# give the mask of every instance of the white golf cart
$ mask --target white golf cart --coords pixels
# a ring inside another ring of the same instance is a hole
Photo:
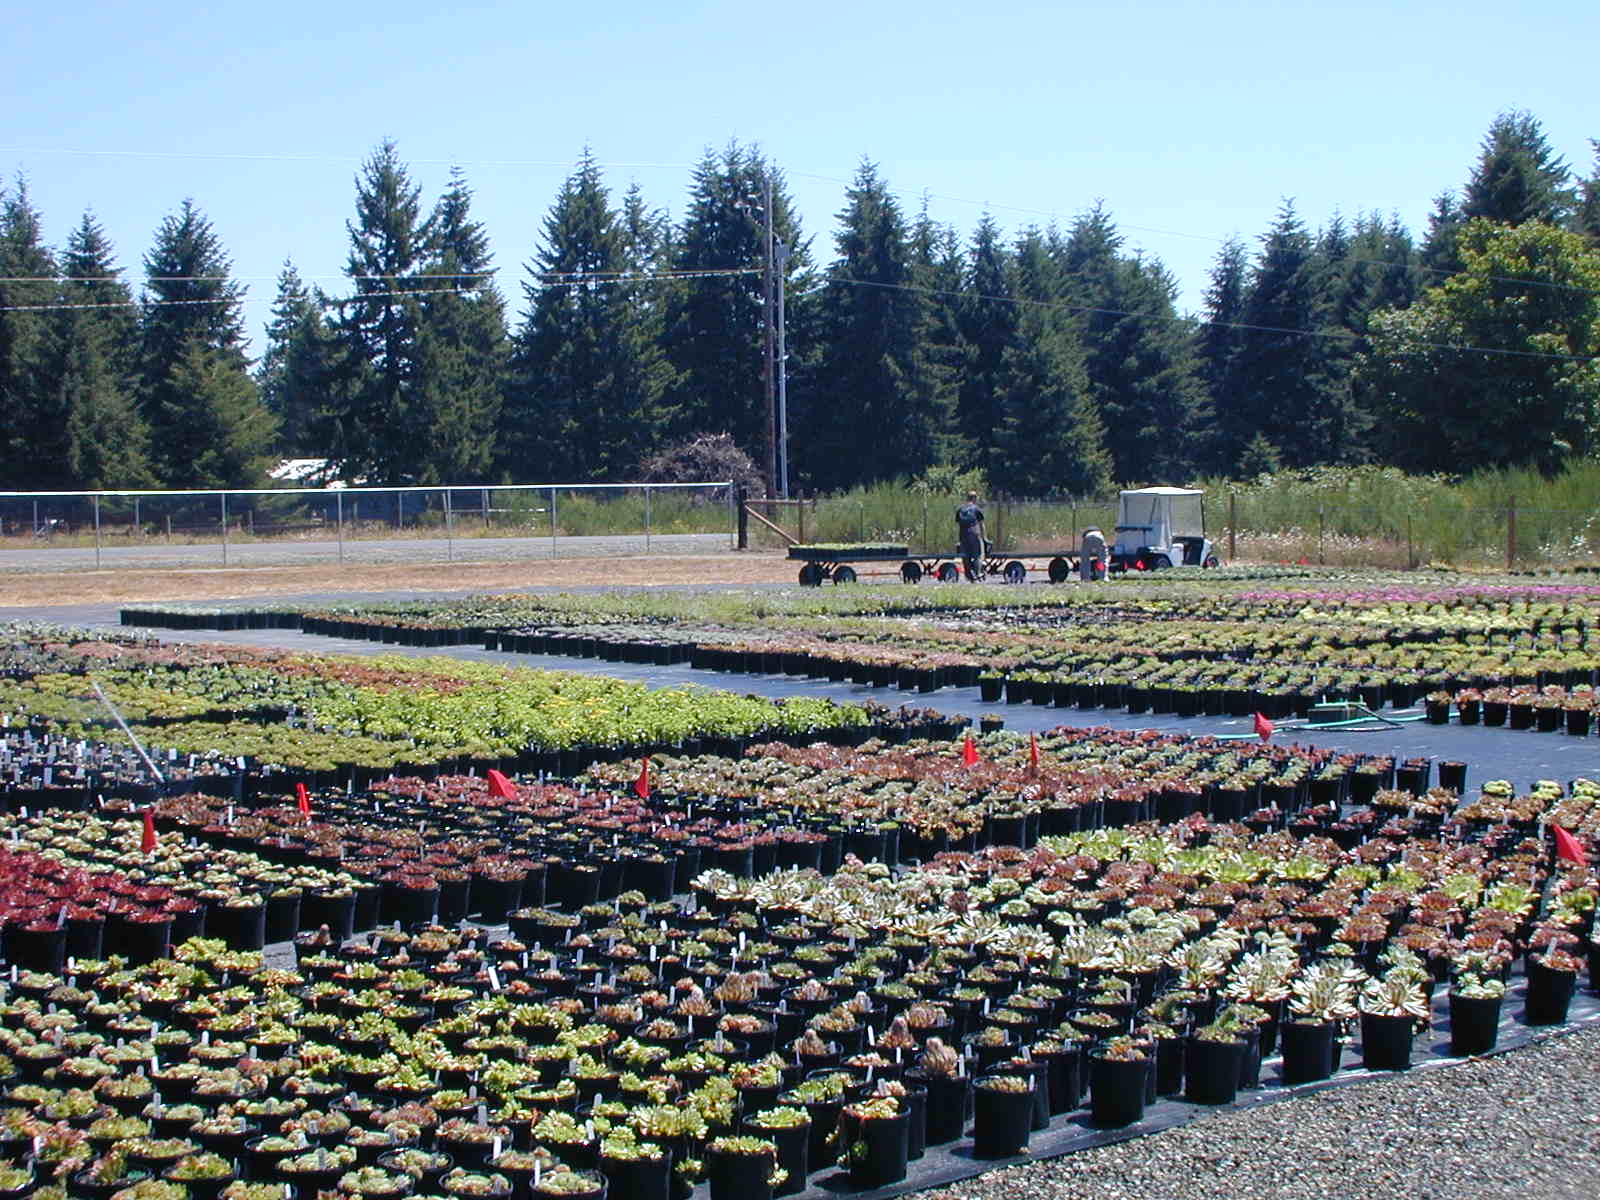
[[[1115,542],[1110,554],[1110,568],[1112,572],[1159,570],[1177,566],[1217,567],[1221,564],[1212,543],[1204,534],[1203,490],[1158,486],[1121,491]]]

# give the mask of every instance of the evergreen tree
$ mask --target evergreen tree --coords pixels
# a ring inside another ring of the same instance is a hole
[[[265,410],[248,412],[250,404],[259,409],[259,397],[249,375],[241,310],[244,288],[229,278],[231,266],[211,225],[192,200],[185,199],[178,212],[164,219],[144,260],[146,284],[140,319],[140,407],[151,432],[151,462],[164,487],[185,488],[259,485],[270,444],[257,444],[262,431],[273,424]],[[239,433],[223,433],[219,421],[237,419],[241,425]],[[200,439],[215,436],[230,444],[209,446]],[[217,473],[236,469],[240,474]]]
[[[807,266],[806,246],[780,173],[754,150],[732,143],[720,154],[708,152],[694,169],[688,210],[676,241],[674,263],[679,272],[708,272],[705,277],[685,279],[672,290],[666,326],[666,344],[675,375],[671,400],[680,434],[730,432],[738,446],[765,463],[770,443],[764,365],[764,327],[762,269],[766,262],[763,197],[770,176],[775,236],[790,248],[785,271],[792,280]],[[750,273],[729,275],[719,273],[742,268]]]
[[[625,235],[592,155],[586,149],[575,173],[566,180],[546,219],[544,239],[523,287],[528,307],[515,342],[513,388],[506,407],[507,444],[530,477],[613,481],[630,477],[659,439],[666,374],[644,321],[633,311],[634,291],[619,284],[629,265]]]
[[[1182,479],[1202,464],[1211,427],[1210,411],[1189,328],[1176,314],[1176,283],[1159,263],[1121,256],[1121,237],[1103,207],[1099,204],[1075,221],[1060,252],[1066,281],[1064,295],[1073,308],[1095,408],[1104,427],[1115,479],[1126,482]]]
[[[1578,205],[1574,220],[1576,230],[1589,238],[1591,242],[1600,243],[1600,141],[1592,140],[1590,144],[1595,154],[1595,161],[1592,173],[1580,186]]]
[[[1012,340],[1002,351],[995,391],[1001,417],[994,435],[994,480],[1009,494],[1027,496],[1103,494],[1111,484],[1111,458],[1104,445],[1104,430],[1094,404],[1081,349],[1065,313],[1048,305],[1033,303],[1020,311]]]
[[[334,381],[338,395],[336,418],[330,423],[331,453],[342,462],[346,478],[365,477],[372,483],[412,483],[420,474],[430,435],[421,418],[418,388],[422,297],[413,294],[430,285],[423,273],[429,262],[433,232],[421,209],[420,188],[413,183],[393,141],[384,141],[364,163],[356,181],[356,217],[346,225],[351,245],[345,270],[355,294],[343,303],[337,330],[340,367]]]
[[[1006,482],[1004,456],[997,451],[996,440],[1006,413],[1007,393],[1002,390],[1005,351],[1016,343],[1020,312],[1012,291],[1009,257],[992,216],[986,213],[979,222],[970,252],[962,300],[957,317],[966,360],[957,396],[957,423],[962,435],[965,454],[961,466],[982,471],[992,486],[1013,490]],[[1003,382],[1013,387],[1014,374]]]
[[[322,457],[326,448],[333,369],[332,331],[321,313],[325,302],[321,294],[307,289],[293,264],[286,260],[278,279],[278,290],[267,329],[267,346],[258,368],[257,380],[263,402],[277,421],[281,449],[286,455]]]
[[[261,486],[272,463],[277,431],[272,416],[261,403],[254,382],[244,370],[235,352],[208,345],[197,337],[184,342],[182,354],[171,367],[161,389],[162,406],[156,414],[167,441],[161,448],[165,462],[181,466],[182,487],[206,489]]]
[[[1242,409],[1239,363],[1247,332],[1243,327],[1249,287],[1249,254],[1244,242],[1234,235],[1225,241],[1214,262],[1204,297],[1204,317],[1196,340],[1201,373],[1214,415],[1213,430],[1202,465],[1212,470],[1234,471],[1245,446],[1253,437]]]
[[[1453,193],[1445,192],[1436,197],[1419,258],[1424,275],[1423,284],[1429,287],[1440,285],[1450,275],[1460,269],[1460,258],[1457,249],[1457,241],[1463,220],[1460,207]]]
[[[908,239],[912,282],[922,296],[923,325],[918,337],[930,382],[935,428],[935,460],[941,464],[964,461],[963,441],[956,420],[958,387],[966,366],[966,348],[961,338],[959,318],[964,282],[964,265],[959,236],[952,227],[935,225],[929,214],[925,197]]]
[[[434,242],[427,269],[428,285],[423,296],[417,347],[418,378],[411,421],[426,434],[426,448],[414,467],[414,478],[421,484],[464,483],[485,480],[495,456],[495,433],[499,419],[507,352],[504,303],[493,282],[492,256],[483,227],[470,216],[471,192],[458,170],[431,217]]]
[[[43,238],[41,217],[31,200],[25,181],[19,178],[11,191],[0,187],[0,474],[13,489],[34,486],[40,478],[39,447],[48,444],[60,426],[60,414],[55,411],[48,372],[50,306],[56,299],[56,263]]]
[[[150,487],[155,483],[147,462],[148,435],[135,397],[136,327],[131,291],[120,277],[111,243],[91,214],[86,212],[70,236],[61,260],[60,308],[54,313],[51,378],[57,419],[51,425],[51,444],[34,448],[40,471],[39,486],[63,489],[122,489]]]
[[[1537,119],[1527,112],[1514,111],[1499,114],[1491,124],[1483,142],[1478,163],[1465,188],[1462,206],[1462,220],[1484,219],[1497,224],[1517,225],[1529,221],[1538,221],[1557,226],[1565,222],[1573,207],[1569,166],[1552,150]]]
[[[863,161],[849,187],[836,238],[837,255],[821,302],[823,341],[815,400],[803,417],[803,476],[815,487],[832,490],[889,478],[918,476],[935,462],[937,410],[934,379],[924,359],[920,338],[925,320],[922,295],[913,288],[913,270],[904,219],[898,204],[870,161]],[[875,431],[871,440],[861,437],[866,428]]]
[[[1272,229],[1263,237],[1263,249],[1254,269],[1244,311],[1244,338],[1236,362],[1239,393],[1232,439],[1234,445],[1245,446],[1259,433],[1273,446],[1285,466],[1300,467],[1323,461],[1332,440],[1331,413],[1321,384],[1319,339],[1314,334],[1321,324],[1317,276],[1311,239],[1290,201],[1284,202]]]

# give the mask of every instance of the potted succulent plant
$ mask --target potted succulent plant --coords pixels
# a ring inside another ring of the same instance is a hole
[[[1457,1056],[1483,1054],[1494,1048],[1498,1039],[1498,1026],[1506,988],[1504,982],[1496,978],[1487,978],[1468,972],[1457,976],[1449,992],[1450,1054]]]

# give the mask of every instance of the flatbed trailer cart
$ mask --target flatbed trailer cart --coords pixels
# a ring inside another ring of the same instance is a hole
[[[913,553],[904,545],[883,546],[842,547],[790,546],[788,559],[802,562],[798,582],[803,586],[819,586],[828,579],[837,584],[854,583],[861,574],[893,574],[893,570],[856,570],[857,565],[898,563],[898,574],[903,582],[914,584],[928,577],[944,583],[960,580],[963,559],[959,552],[948,554],[925,552]],[[1043,572],[1053,584],[1078,576],[1081,554],[1077,548],[1006,555],[992,553],[992,547],[982,560],[984,575],[1012,584],[1025,582],[1030,570]],[[1096,577],[1103,575],[1105,563],[1101,563]]]

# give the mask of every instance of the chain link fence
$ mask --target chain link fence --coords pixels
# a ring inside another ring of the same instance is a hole
[[[0,567],[246,565],[471,560],[633,554],[708,553],[732,549],[735,526],[733,488],[727,480],[706,483],[420,487],[198,491],[0,492]]]

